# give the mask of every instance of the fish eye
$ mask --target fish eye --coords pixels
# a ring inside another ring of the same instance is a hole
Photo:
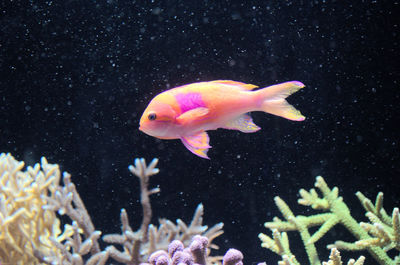
[[[151,113],[148,115],[148,119],[151,121],[156,120],[157,117],[155,113]]]

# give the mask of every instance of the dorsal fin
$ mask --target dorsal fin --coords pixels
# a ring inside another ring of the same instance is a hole
[[[240,82],[229,80],[216,80],[214,81],[210,81],[211,83],[215,83],[231,85],[235,86],[243,90],[253,90],[254,88],[258,88],[258,86],[250,84],[248,84]]]

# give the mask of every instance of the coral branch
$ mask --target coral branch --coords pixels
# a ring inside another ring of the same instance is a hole
[[[25,163],[16,161],[10,154],[0,154],[0,263],[7,264],[23,264],[96,265],[104,265],[111,258],[124,264],[137,265],[147,260],[150,253],[156,250],[166,250],[169,243],[175,239],[181,240],[185,246],[193,251],[194,259],[199,264],[211,263],[221,261],[221,257],[209,255],[211,247],[218,248],[211,243],[213,239],[222,234],[222,222],[210,228],[202,224],[204,208],[200,203],[189,226],[179,219],[176,224],[166,219],[161,219],[159,228],[150,224],[152,213],[150,201],[150,195],[159,192],[159,188],[148,189],[149,177],[158,173],[156,158],[147,166],[144,158],[135,160],[135,166],[130,166],[129,170],[140,179],[141,202],[143,209],[142,223],[138,231],[133,231],[129,223],[128,215],[123,208],[121,212],[122,234],[103,235],[103,240],[108,243],[122,245],[123,252],[111,245],[101,250],[98,242],[102,232],[96,230],[83,202],[71,180],[71,176],[67,173],[63,173],[63,185],[60,185],[61,174],[58,165],[49,164],[46,159],[42,158],[41,163],[22,171]],[[72,220],[72,225],[66,224],[64,230],[59,229],[61,223],[56,213],[67,216]],[[186,252],[176,257],[176,262],[185,261]],[[196,239],[189,245],[195,234],[200,234],[204,236]]]
[[[52,194],[55,196],[43,196],[41,197],[49,203],[42,208],[49,210],[56,211],[61,215],[66,214],[72,220],[76,222],[78,227],[82,229],[84,234],[86,238],[90,238],[93,233],[99,233],[99,231],[95,231],[93,223],[79,194],[76,189],[75,185],[71,181],[71,175],[65,172],[64,172],[63,176],[63,180],[64,186],[57,186]],[[91,252],[93,255],[101,251],[98,243],[96,239],[92,245]]]
[[[135,161],[135,166],[131,165],[128,167],[131,173],[135,175],[139,178],[140,182],[141,197],[141,201],[143,212],[142,224],[141,225],[140,230],[144,234],[142,235],[145,242],[148,240],[148,227],[151,221],[152,213],[149,195],[160,192],[160,188],[155,188],[151,190],[148,190],[149,181],[149,177],[159,173],[159,169],[155,168],[158,162],[158,159],[153,159],[149,166],[146,166],[146,161],[142,158],[140,159],[136,158]]]
[[[400,223],[399,210],[395,207],[391,219],[383,208],[383,193],[378,194],[375,205],[361,193],[359,191],[357,195],[365,209],[368,211],[366,215],[369,219],[370,223],[359,223],[350,215],[350,210],[339,195],[339,189],[335,187],[331,190],[321,176],[316,178],[315,186],[321,193],[323,197],[320,197],[315,189],[312,189],[308,192],[303,189],[299,192],[301,197],[298,201],[299,204],[310,206],[315,209],[329,211],[329,213],[318,214],[311,216],[295,216],[287,204],[279,197],[275,197],[275,203],[286,220],[285,222],[275,217],[273,222],[266,222],[264,226],[272,230],[274,237],[273,241],[270,237],[263,234],[259,235],[263,246],[282,256],[283,261],[287,262],[283,257],[291,257],[290,249],[284,250],[278,236],[278,232],[295,230],[299,232],[305,247],[309,260],[310,264],[320,264],[319,258],[314,244],[337,224],[341,224],[359,240],[354,243],[350,243],[337,240],[334,244],[328,245],[328,248],[334,248],[354,251],[364,249],[368,251],[379,264],[396,264],[400,259],[399,255],[392,259],[387,255],[387,251],[394,248],[398,250],[400,245],[399,239]],[[312,235],[309,234],[308,228],[318,225],[321,227]],[[331,262],[326,264],[339,264],[338,259],[333,258]],[[359,260],[353,264],[359,264],[363,261]],[[297,264],[294,259],[290,264]],[[333,252],[332,257],[336,257]]]

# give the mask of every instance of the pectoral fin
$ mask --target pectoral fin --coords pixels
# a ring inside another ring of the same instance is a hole
[[[207,155],[208,149],[212,147],[209,144],[209,137],[207,133],[205,132],[201,132],[199,133],[194,135],[181,137],[181,140],[185,147],[194,154],[203,158],[210,159]]]
[[[209,113],[209,109],[205,107],[198,107],[185,112],[176,118],[177,121],[181,124],[187,124],[196,120],[199,120],[205,118],[205,116]]]
[[[243,114],[237,118],[227,123],[224,127],[225,129],[238,130],[245,133],[252,133],[257,131],[261,129],[261,128],[256,125],[252,120],[252,119],[249,115],[245,114]]]

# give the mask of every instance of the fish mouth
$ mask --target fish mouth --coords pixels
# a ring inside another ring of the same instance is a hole
[[[147,127],[143,125],[139,125],[139,126],[138,130],[142,132],[143,133],[148,134],[146,135],[150,135],[148,131],[149,131]]]

